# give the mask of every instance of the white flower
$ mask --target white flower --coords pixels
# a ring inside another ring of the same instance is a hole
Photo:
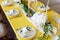
[[[30,18],[31,20],[37,27],[40,31],[41,32],[43,32],[44,34],[43,27],[41,26],[45,25],[45,23],[47,20],[47,15],[42,13],[37,12]]]

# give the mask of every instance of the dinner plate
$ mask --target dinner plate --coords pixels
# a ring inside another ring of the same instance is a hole
[[[20,2],[22,0],[12,0],[15,2]]]
[[[19,14],[18,10],[12,9],[10,10],[8,10],[7,13],[8,16],[15,16]]]
[[[34,37],[36,35],[36,30],[34,28],[31,27],[24,27],[18,30],[19,35],[23,38],[31,38]],[[27,29],[27,28],[29,28]],[[31,31],[29,32],[29,31]],[[31,29],[30,29],[31,28]],[[28,29],[29,29],[29,30]]]
[[[7,1],[3,1],[2,4],[4,6],[8,6],[13,4],[12,1],[11,1],[5,0]]]

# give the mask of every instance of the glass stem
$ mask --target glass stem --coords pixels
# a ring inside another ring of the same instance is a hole
[[[28,12],[29,14],[29,10],[30,0],[28,0]]]
[[[36,1],[36,7],[37,5],[37,0]]]
[[[47,8],[49,4],[49,0],[47,0],[47,4],[45,8],[46,12],[47,15]]]

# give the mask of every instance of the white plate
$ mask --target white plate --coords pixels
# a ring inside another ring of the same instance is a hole
[[[15,2],[21,2],[21,0],[12,0]]]
[[[8,16],[15,16],[19,14],[18,10],[12,9],[10,10],[8,10],[7,13]]]
[[[40,9],[38,10],[44,10],[42,11],[49,10],[51,8],[49,6],[45,7],[44,5],[42,8],[42,5],[36,8]]]
[[[18,29],[18,34],[23,38],[31,38],[35,36],[36,32],[36,30],[34,28],[30,27],[32,31],[27,31],[26,27],[21,28],[19,31]],[[21,34],[21,30],[23,30],[23,32]]]
[[[7,6],[12,5],[12,2],[7,0],[5,1],[3,1],[2,4],[3,6]]]

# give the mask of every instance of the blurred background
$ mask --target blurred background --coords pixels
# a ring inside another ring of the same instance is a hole
[[[16,36],[14,32],[9,23],[5,15],[4,14],[3,10],[2,9],[0,5],[0,14],[2,17],[1,21],[0,22],[6,25],[7,31],[7,33],[4,37],[0,38],[0,40],[17,40]],[[58,13],[60,13],[60,0],[49,0],[49,7],[54,10]],[[37,0],[40,1],[46,5],[47,1],[48,0]]]

